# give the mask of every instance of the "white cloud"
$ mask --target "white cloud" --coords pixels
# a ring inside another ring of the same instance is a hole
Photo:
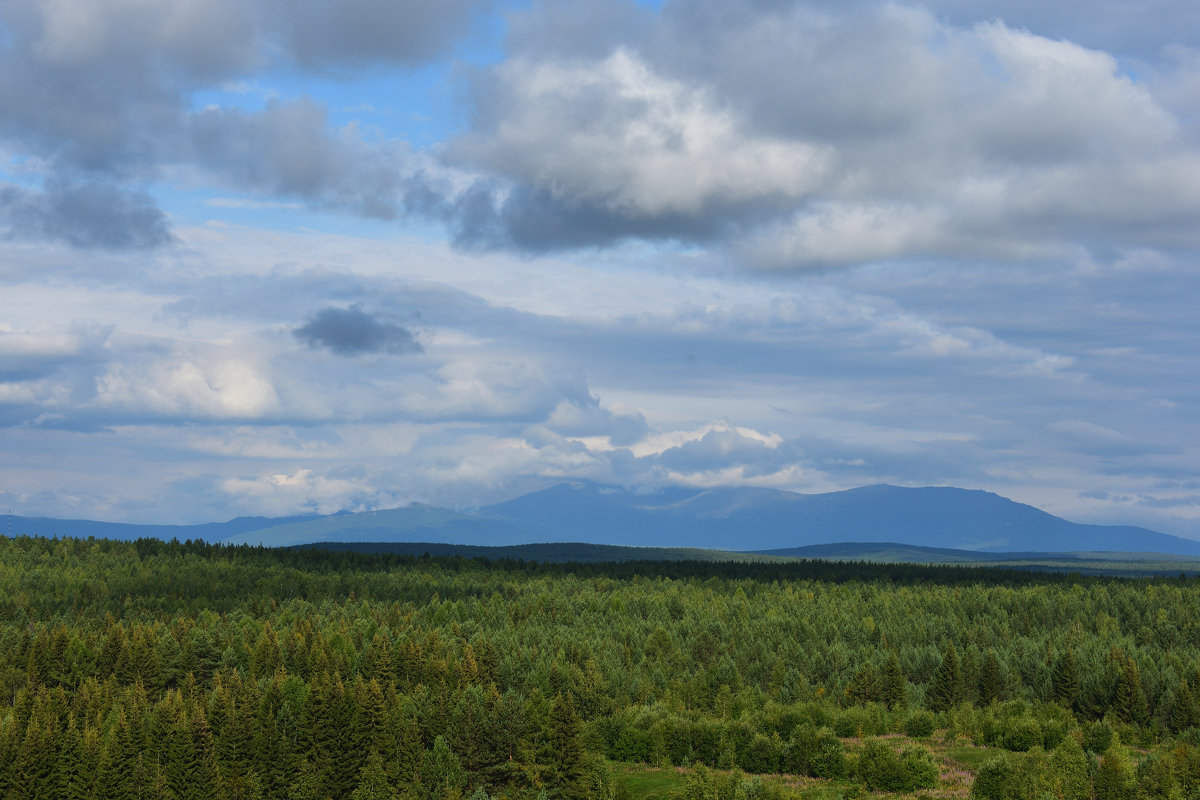
[[[499,68],[496,80],[503,89],[503,116],[486,129],[456,142],[451,154],[472,164],[488,167],[516,181],[545,190],[557,199],[599,206],[612,213],[628,217],[702,213],[714,207],[729,208],[766,200],[804,198],[828,169],[829,151],[803,142],[761,135],[747,129],[733,111],[719,107],[704,90],[659,75],[635,54],[621,49],[598,62],[510,60]]]

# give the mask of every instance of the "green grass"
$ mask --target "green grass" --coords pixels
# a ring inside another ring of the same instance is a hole
[[[665,769],[636,764],[616,764],[620,776],[619,780],[629,792],[630,800],[666,800],[680,793],[683,788],[686,776],[675,769]]]
[[[789,775],[759,775],[764,782],[783,787],[783,800],[843,800],[847,798],[961,798],[967,795],[972,777],[982,764],[1004,751],[992,748],[974,746],[960,741],[945,742],[935,737],[917,740],[902,736],[892,736],[886,741],[897,750],[911,744],[918,744],[930,749],[939,764],[942,777],[938,789],[899,795],[867,792],[860,784],[850,780],[833,781]],[[631,800],[670,800],[681,795],[690,770],[681,768],[664,768],[634,763],[613,763],[613,767]],[[848,755],[856,754],[865,739],[843,739]]]

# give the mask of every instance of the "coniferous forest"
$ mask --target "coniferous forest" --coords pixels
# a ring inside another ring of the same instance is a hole
[[[141,798],[313,800],[680,797],[686,800],[867,796],[874,793],[989,798],[1200,798],[1200,580],[1098,578],[967,568],[808,562],[763,564],[659,562],[560,565],[173,543],[0,538],[0,796],[16,800]]]

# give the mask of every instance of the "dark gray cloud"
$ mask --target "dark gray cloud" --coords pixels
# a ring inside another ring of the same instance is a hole
[[[147,193],[99,180],[76,182],[51,180],[41,192],[14,186],[0,187],[0,224],[7,222],[7,234],[13,238],[59,242],[76,247],[115,250],[144,250],[163,246],[174,241],[166,217]]]
[[[272,16],[272,26],[278,26],[279,39],[300,66],[338,69],[372,63],[415,64],[443,53],[470,24],[476,13],[490,4],[490,0],[344,0],[338,3],[328,0],[268,0],[265,4]]]
[[[423,352],[423,348],[410,330],[400,325],[382,320],[378,316],[370,314],[357,304],[347,308],[330,307],[316,312],[305,324],[293,330],[295,336],[312,348],[323,348],[339,355],[352,356],[375,353],[402,354]]]

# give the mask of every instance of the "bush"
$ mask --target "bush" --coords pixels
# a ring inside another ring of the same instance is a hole
[[[846,710],[835,719],[833,727],[834,732],[840,737],[845,738],[867,735],[873,732],[873,721],[870,715],[865,709],[856,708]]]
[[[905,748],[900,755],[901,769],[905,785],[905,790],[932,789],[937,787],[940,772],[931,752],[927,748],[918,745]]]
[[[841,742],[829,728],[823,728],[816,732],[809,761],[809,774],[814,777],[834,779],[844,777],[846,773],[846,763],[844,747]]]
[[[1086,751],[1098,754],[1106,752],[1111,745],[1114,732],[1112,727],[1106,721],[1098,721],[1085,727],[1083,746]]]
[[[782,767],[785,772],[824,778],[839,778],[845,775],[846,765],[844,748],[839,738],[828,728],[823,728],[818,731],[807,725],[797,725],[784,751],[782,758]]]
[[[908,717],[905,721],[904,726],[904,730],[907,735],[914,738],[927,738],[934,732],[935,722],[933,715],[926,711],[917,711]]]
[[[777,740],[762,734],[756,734],[742,753],[739,765],[749,773],[773,773],[779,771],[780,749]]]
[[[1012,784],[1013,768],[1008,758],[1002,756],[990,760],[981,765],[977,772],[969,795],[977,800],[1006,800],[1009,796],[1009,788]]]
[[[900,755],[888,745],[880,740],[871,740],[866,743],[860,753],[858,763],[858,776],[870,790],[876,791],[899,792],[935,788],[938,780],[938,768],[929,750],[920,746],[908,747]]]
[[[1003,730],[1000,742],[1001,746],[1008,750],[1016,752],[1026,752],[1037,746],[1041,746],[1043,742],[1043,736],[1041,726],[1034,720],[1030,718],[1019,718],[1008,721]]]

